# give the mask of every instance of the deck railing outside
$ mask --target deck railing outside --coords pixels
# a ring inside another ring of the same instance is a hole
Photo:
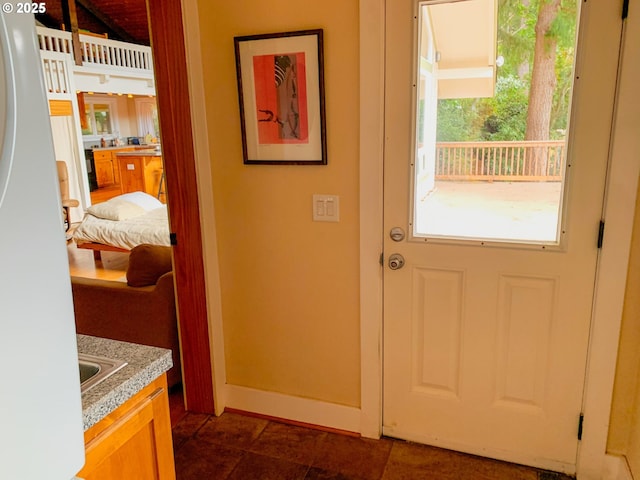
[[[106,39],[89,35],[80,34],[81,50],[84,67],[98,66],[121,70],[135,71],[153,74],[152,54],[150,47]],[[41,27],[37,27],[38,42],[41,50],[68,54],[72,55],[72,33]]]
[[[525,141],[503,142],[437,142],[436,147],[436,173],[435,178],[441,180],[475,180],[498,181],[561,181],[565,163],[565,141]]]

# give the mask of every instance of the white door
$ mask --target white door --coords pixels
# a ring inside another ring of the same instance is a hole
[[[555,240],[501,241],[501,237],[487,238],[419,234],[414,227],[422,199],[413,198],[419,189],[415,180],[416,134],[414,102],[418,80],[413,41],[420,16],[416,0],[391,0],[386,2],[384,222],[384,346],[383,431],[386,435],[525,464],[572,473],[575,468],[597,255],[597,241],[602,207],[621,23],[617,2],[582,2],[582,9],[568,149],[568,165]],[[392,253],[404,256],[404,267],[393,271],[388,264]],[[405,239],[395,242],[389,234],[395,226],[407,233]]]

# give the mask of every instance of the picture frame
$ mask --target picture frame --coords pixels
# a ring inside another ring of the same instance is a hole
[[[244,164],[260,164],[327,165],[324,83],[323,29],[287,32],[234,37],[235,52]]]

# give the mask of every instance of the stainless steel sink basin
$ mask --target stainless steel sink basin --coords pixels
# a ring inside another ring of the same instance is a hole
[[[81,388],[81,392],[85,392],[127,365],[127,362],[108,358],[79,353],[79,369]]]

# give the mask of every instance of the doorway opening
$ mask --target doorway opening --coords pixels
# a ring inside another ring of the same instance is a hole
[[[162,151],[166,160],[166,197],[173,213],[170,219],[171,229],[178,244],[173,246],[174,270],[178,279],[175,286],[179,309],[183,374],[184,398],[190,411],[213,413],[213,397],[211,359],[209,344],[205,277],[202,250],[202,236],[191,122],[189,92],[187,79],[182,20],[182,3],[172,0],[158,5],[154,9],[142,8],[146,29],[153,36],[155,81],[158,97],[158,114],[167,148]]]

